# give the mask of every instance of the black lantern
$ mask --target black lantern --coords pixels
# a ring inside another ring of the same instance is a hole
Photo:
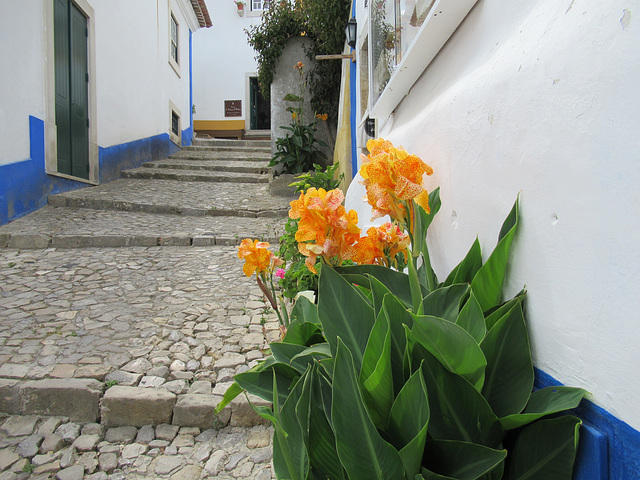
[[[350,47],[355,49],[356,45],[356,41],[357,27],[356,19],[353,17],[348,20],[345,30],[346,38],[347,43]]]

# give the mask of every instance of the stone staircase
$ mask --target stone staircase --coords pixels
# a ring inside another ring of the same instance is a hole
[[[23,249],[136,246],[186,246],[235,245],[245,236],[275,242],[281,235],[291,198],[274,197],[269,194],[269,171],[270,145],[269,141],[201,140],[196,139],[193,146],[188,147],[164,160],[150,162],[134,170],[123,171],[121,179],[101,185],[49,196],[48,206],[0,228],[0,248],[6,247]]]
[[[261,238],[276,244],[282,233],[291,199],[269,195],[268,142],[196,140],[195,145],[165,159],[122,173],[122,178],[107,184],[50,196],[47,207],[0,227],[0,461],[0,478],[32,478],[18,473],[25,461],[47,478],[107,479],[104,473],[128,475],[119,478],[216,478],[224,472],[240,479],[271,478],[268,442],[250,440],[266,433],[264,422],[241,395],[217,416],[213,411],[234,377],[264,357],[267,344],[279,338],[278,318],[267,309],[255,281],[243,275],[235,246],[244,238]],[[48,431],[53,421],[60,429],[82,424],[82,435],[59,443],[58,432]],[[134,433],[128,445],[111,440],[118,431],[129,428]],[[162,433],[171,426],[175,440],[167,440]],[[141,446],[142,432],[156,437]],[[108,457],[116,463],[107,469],[100,459]],[[83,473],[75,477],[61,475],[72,470]],[[45,451],[54,442],[55,452]],[[29,423],[31,433],[20,427]]]

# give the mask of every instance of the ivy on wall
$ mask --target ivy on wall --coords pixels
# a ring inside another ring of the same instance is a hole
[[[351,0],[281,0],[270,2],[264,11],[261,23],[246,30],[249,43],[256,52],[256,59],[258,63],[258,78],[263,95],[268,99],[270,86],[273,80],[276,64],[288,40],[294,37],[305,36],[311,40],[311,44],[306,53],[309,58],[324,54],[333,54],[342,52],[345,40],[345,28],[350,12]],[[311,106],[316,112],[327,113],[334,123],[337,119],[341,73],[341,62],[337,60],[317,62],[309,74],[309,80],[311,95]]]

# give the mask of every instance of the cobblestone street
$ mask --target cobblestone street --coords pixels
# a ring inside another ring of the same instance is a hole
[[[216,416],[213,411],[235,374],[247,370],[263,357],[268,342],[279,338],[278,319],[266,307],[254,279],[245,278],[235,245],[244,237],[265,238],[275,243],[284,221],[281,215],[290,199],[270,197],[266,188],[256,183],[229,183],[217,191],[212,183],[184,179],[158,180],[151,178],[139,180],[155,197],[132,192],[129,178],[67,194],[66,198],[103,198],[111,207],[81,206],[48,207],[0,228],[0,234],[10,248],[0,249],[0,413],[0,479],[108,479],[167,478],[182,479],[223,478],[267,480],[271,478],[271,429],[253,411],[242,396]],[[188,211],[189,197],[178,193],[197,191],[216,200],[216,192],[234,192],[220,199],[227,206],[235,203],[229,195],[245,195],[234,204],[248,206],[256,215],[209,216]],[[131,203],[154,204],[154,208],[123,212],[112,206],[126,197]],[[157,213],[163,205],[178,205],[182,214]],[[150,238],[150,246],[125,246],[141,244],[132,238]],[[199,243],[193,240],[203,235],[219,240]],[[78,248],[92,241],[103,247]],[[197,162],[207,161],[200,147]],[[116,237],[123,247],[108,246]],[[255,217],[266,211],[270,212],[265,219]]]

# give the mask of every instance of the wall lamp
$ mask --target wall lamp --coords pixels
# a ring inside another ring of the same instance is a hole
[[[353,16],[347,23],[345,30],[346,39],[347,43],[352,49],[355,49],[356,44],[357,26],[356,20]],[[357,61],[356,60],[356,54],[355,50],[354,50],[349,54],[342,54],[320,55],[316,55],[315,59],[318,60],[349,59],[353,62]]]

